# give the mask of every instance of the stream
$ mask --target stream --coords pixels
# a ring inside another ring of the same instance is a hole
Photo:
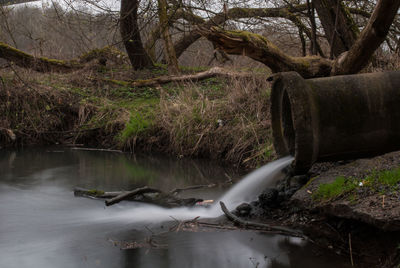
[[[252,231],[211,229],[195,232],[186,231],[168,232],[168,228],[178,219],[191,219],[197,216],[206,217],[216,217],[222,214],[218,207],[190,209],[186,208],[168,209],[136,202],[122,202],[110,207],[105,207],[103,200],[73,197],[73,187],[104,189],[108,191],[132,189],[146,185],[166,191],[193,185],[222,183],[231,178],[237,182],[242,176],[231,168],[219,166],[210,161],[176,159],[159,156],[133,156],[129,154],[76,150],[58,147],[47,147],[18,150],[0,150],[0,267],[169,267],[347,267],[349,262],[331,252],[325,251],[298,238]],[[187,191],[179,196],[218,200],[222,199],[232,209],[243,201],[250,201],[254,198],[247,194],[261,189],[270,183],[261,175],[272,171],[271,166],[265,166],[249,175],[234,186],[219,187]],[[145,247],[120,249],[121,241],[146,241],[151,234],[165,232],[156,237],[157,248]],[[275,164],[284,167],[290,159],[281,159]],[[275,180],[280,176],[276,169],[270,180]]]

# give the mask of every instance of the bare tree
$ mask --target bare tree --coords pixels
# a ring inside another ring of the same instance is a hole
[[[140,30],[138,23],[138,11],[140,0],[121,0],[120,17],[120,27],[121,37],[125,46],[128,55],[132,66],[135,69],[141,69],[150,67],[154,66],[152,61],[143,47]]]
[[[246,55],[269,66],[273,72],[288,71],[297,71],[304,77],[328,76],[331,75],[357,73],[365,67],[374,52],[384,40],[394,19],[400,4],[400,0],[379,0],[367,25],[357,39],[353,40],[355,32],[344,28],[349,27],[348,18],[339,18],[344,14],[336,16],[331,36],[328,31],[327,38],[332,42],[338,38],[345,41],[340,44],[333,43],[332,49],[336,54],[346,52],[333,61],[319,57],[292,57],[286,54],[277,47],[265,37],[252,33],[240,31],[227,31],[220,28],[214,27],[210,29],[200,28],[199,32],[217,45],[221,49],[231,54]],[[343,3],[334,1],[336,3],[331,2],[331,9],[335,3],[337,15],[340,11]],[[343,32],[338,31],[343,28]]]

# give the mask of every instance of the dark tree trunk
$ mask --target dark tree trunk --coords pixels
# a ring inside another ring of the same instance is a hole
[[[146,51],[144,50],[140,34],[138,23],[138,14],[139,0],[121,0],[120,17],[120,30],[122,39],[131,63],[132,67],[135,69],[141,69],[150,67],[154,66],[152,62]]]
[[[355,42],[357,38],[358,34],[358,29],[355,24],[346,8],[340,0],[314,0],[313,3],[325,32],[327,38],[329,42],[333,56],[338,57],[342,53],[349,50]]]
[[[317,47],[316,30],[315,11],[313,2],[310,3],[310,0],[307,0],[307,7],[308,11],[307,12],[310,20],[311,28],[311,45],[310,49],[311,55],[317,55]]]

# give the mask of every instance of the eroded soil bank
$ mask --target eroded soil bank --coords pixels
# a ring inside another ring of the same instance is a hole
[[[66,74],[48,73],[44,74],[11,66],[0,71],[1,82],[0,87],[0,147],[13,146],[47,144],[79,145],[103,148],[145,152],[154,151],[161,151],[177,157],[192,157],[209,158],[230,163],[238,167],[254,168],[275,158],[271,138],[269,107],[269,84],[265,80],[266,74],[256,73],[235,79],[215,77],[196,82],[172,83],[151,87],[134,87],[128,81],[133,77],[159,77],[167,73],[166,66],[158,66],[151,70],[133,72],[128,64],[114,63],[110,59],[105,66],[90,61],[85,68]],[[182,72],[190,74],[205,70],[190,68],[182,68]]]

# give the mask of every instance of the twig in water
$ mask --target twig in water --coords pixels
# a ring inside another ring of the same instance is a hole
[[[77,150],[92,151],[96,151],[111,152],[123,153],[123,151],[119,150],[108,149],[104,149],[90,148],[84,148],[74,147],[70,149],[73,150]]]
[[[177,193],[188,190],[192,190],[204,188],[211,188],[216,186],[216,184],[211,184],[207,185],[196,185],[183,188],[178,188],[174,189],[171,191],[170,192],[171,195],[177,194]]]
[[[214,183],[206,185],[198,185],[190,186],[183,188],[176,188],[170,191],[169,194],[174,195],[179,193],[180,192],[189,190],[193,190],[205,188],[211,188],[216,187],[221,185],[230,184],[232,183],[232,180],[230,178],[228,181],[220,183]]]
[[[354,267],[353,257],[352,250],[351,238],[351,234],[349,232],[349,244],[350,258],[352,267]]]

